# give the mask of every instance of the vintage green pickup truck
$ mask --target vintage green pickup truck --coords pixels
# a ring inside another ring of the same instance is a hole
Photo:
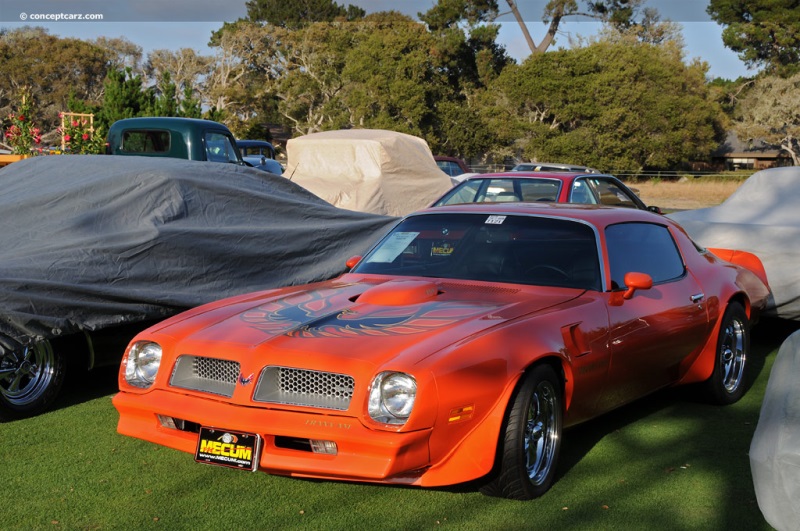
[[[192,160],[231,163],[246,165],[241,156],[232,133],[225,125],[209,120],[175,117],[142,117],[118,120],[110,127],[107,139],[107,153],[115,155],[129,155],[176,158]]]

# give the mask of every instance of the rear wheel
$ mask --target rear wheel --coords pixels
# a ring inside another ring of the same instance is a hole
[[[711,376],[705,383],[706,392],[710,401],[723,405],[731,404],[739,400],[744,393],[746,385],[747,368],[749,367],[748,358],[750,351],[750,339],[749,322],[743,306],[736,302],[731,302],[725,310],[718,337],[714,368]]]
[[[55,399],[63,384],[65,373],[65,361],[61,354],[53,350],[51,342],[44,340],[12,350],[3,350],[0,346],[0,420],[10,420],[35,415],[47,409]]]
[[[483,491],[488,494],[499,495],[513,499],[527,500],[541,496],[549,489],[553,481],[561,443],[563,408],[563,398],[562,387],[554,370],[549,365],[539,365],[531,370],[516,393],[508,413],[501,438],[499,469],[496,476]]]

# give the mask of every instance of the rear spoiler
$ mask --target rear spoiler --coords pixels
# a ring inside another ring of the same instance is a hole
[[[709,251],[719,258],[726,261],[743,267],[751,271],[767,286],[769,286],[765,269],[760,259],[755,255],[749,252],[737,250],[714,248],[708,248]]]

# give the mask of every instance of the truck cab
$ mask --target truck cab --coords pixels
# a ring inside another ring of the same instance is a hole
[[[234,136],[226,126],[215,121],[178,117],[139,117],[119,120],[112,124],[108,132],[106,154],[177,158],[192,160],[231,163],[246,165],[237,148]]]

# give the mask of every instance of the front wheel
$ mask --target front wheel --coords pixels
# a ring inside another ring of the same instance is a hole
[[[63,384],[65,373],[65,361],[61,354],[53,350],[51,342],[44,340],[12,350],[0,348],[0,420],[11,420],[35,415],[47,409],[55,399]]]
[[[563,394],[560,382],[553,368],[547,365],[539,365],[531,370],[516,393],[506,418],[500,444],[499,469],[496,476],[484,490],[487,494],[496,494],[512,499],[527,500],[542,496],[550,487],[554,478],[561,442],[563,411]]]
[[[711,376],[705,383],[706,394],[711,402],[722,405],[726,405],[734,403],[740,399],[744,393],[746,385],[747,368],[749,367],[750,341],[749,321],[742,305],[736,302],[731,302],[725,310],[719,332],[714,368]]]

